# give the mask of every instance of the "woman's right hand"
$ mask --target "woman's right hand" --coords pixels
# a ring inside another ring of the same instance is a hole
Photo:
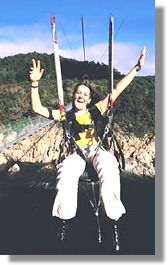
[[[41,69],[41,65],[40,60],[35,61],[35,59],[32,59],[32,67],[30,68],[29,75],[30,79],[32,82],[33,83],[38,83],[38,82],[41,78],[43,74],[44,70],[45,69]]]

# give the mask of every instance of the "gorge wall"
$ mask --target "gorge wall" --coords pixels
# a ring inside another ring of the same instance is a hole
[[[23,140],[19,143],[14,145],[8,149],[0,153],[0,165],[5,164],[12,158],[17,161],[22,157],[21,162],[29,162],[36,163],[34,162],[46,163],[50,162],[58,158],[59,150],[59,144],[62,137],[62,130],[61,125],[58,124],[52,127],[40,141],[38,141],[43,134],[48,130],[48,126],[36,133]],[[118,142],[119,142],[125,157],[126,166],[125,170],[131,173],[141,176],[145,175],[153,177],[155,176],[155,136],[145,135],[141,140],[134,135],[126,135],[120,130],[122,129],[117,129],[117,134],[116,132]],[[33,148],[30,147],[33,146]],[[29,150],[29,152],[26,151]]]

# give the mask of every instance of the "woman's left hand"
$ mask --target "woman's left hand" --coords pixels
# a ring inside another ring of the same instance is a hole
[[[143,48],[140,55],[139,59],[137,63],[137,66],[142,67],[143,67],[144,63],[145,63],[145,59],[147,50],[146,47],[143,47]]]

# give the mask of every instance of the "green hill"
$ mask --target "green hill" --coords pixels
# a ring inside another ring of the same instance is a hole
[[[31,64],[32,58],[41,60],[42,67],[45,68],[44,79],[48,80],[55,79],[55,75],[54,58],[53,54],[50,55],[45,53],[38,53],[34,52],[34,53],[23,54],[19,54],[14,56],[9,56],[4,58],[0,58],[0,84],[10,84],[8,83],[16,84],[28,80],[28,75]],[[100,80],[101,79],[108,79],[108,66],[104,64],[97,63],[85,61],[86,62],[79,61],[72,59],[61,58],[62,76],[63,79],[72,79],[76,78],[80,80],[84,73],[89,73],[90,79]],[[118,78],[122,75],[114,68],[114,76]]]
[[[53,55],[34,53],[30,53],[25,55],[21,54],[0,59],[0,107],[1,105],[0,118],[1,124],[3,124],[18,120],[19,121],[35,114],[31,112],[30,99],[30,94],[28,74],[32,58],[40,59],[45,70],[45,74],[40,83],[40,93],[43,104],[47,106],[58,107],[56,83]],[[146,77],[136,77],[126,90],[122,94],[116,102],[114,110],[114,122],[118,123],[127,133],[131,132],[141,137],[146,133],[150,133],[154,134],[155,126],[154,118],[155,116],[155,76],[148,76]],[[77,84],[83,73],[89,73],[91,81],[100,95],[106,94],[108,90],[108,65],[91,62],[81,62],[69,59],[61,58],[64,91],[65,95],[65,103],[66,105],[71,102],[71,97],[74,86]],[[114,68],[114,83],[123,76]]]

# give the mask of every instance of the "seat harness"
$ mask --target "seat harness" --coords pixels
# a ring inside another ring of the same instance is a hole
[[[119,163],[119,167],[122,172],[125,168],[125,161],[124,156],[113,129],[111,123],[112,117],[112,113],[111,111],[110,117],[106,115],[107,116],[103,116],[98,108],[94,105],[93,107],[88,110],[94,122],[94,126],[89,124],[83,125],[79,124],[77,120],[76,119],[75,113],[72,109],[66,113],[66,119],[62,121],[63,129],[64,133],[63,134],[63,139],[60,144],[60,156],[58,160],[59,161],[65,158],[66,154],[71,154],[75,152],[77,152],[82,158],[86,160],[86,159],[81,149],[76,143],[76,141],[80,139],[79,133],[90,128],[94,127],[96,131],[96,135],[98,136],[99,140],[98,148],[102,147],[106,150],[110,150],[112,146],[113,148],[114,154]],[[65,151],[66,148],[66,152]]]

